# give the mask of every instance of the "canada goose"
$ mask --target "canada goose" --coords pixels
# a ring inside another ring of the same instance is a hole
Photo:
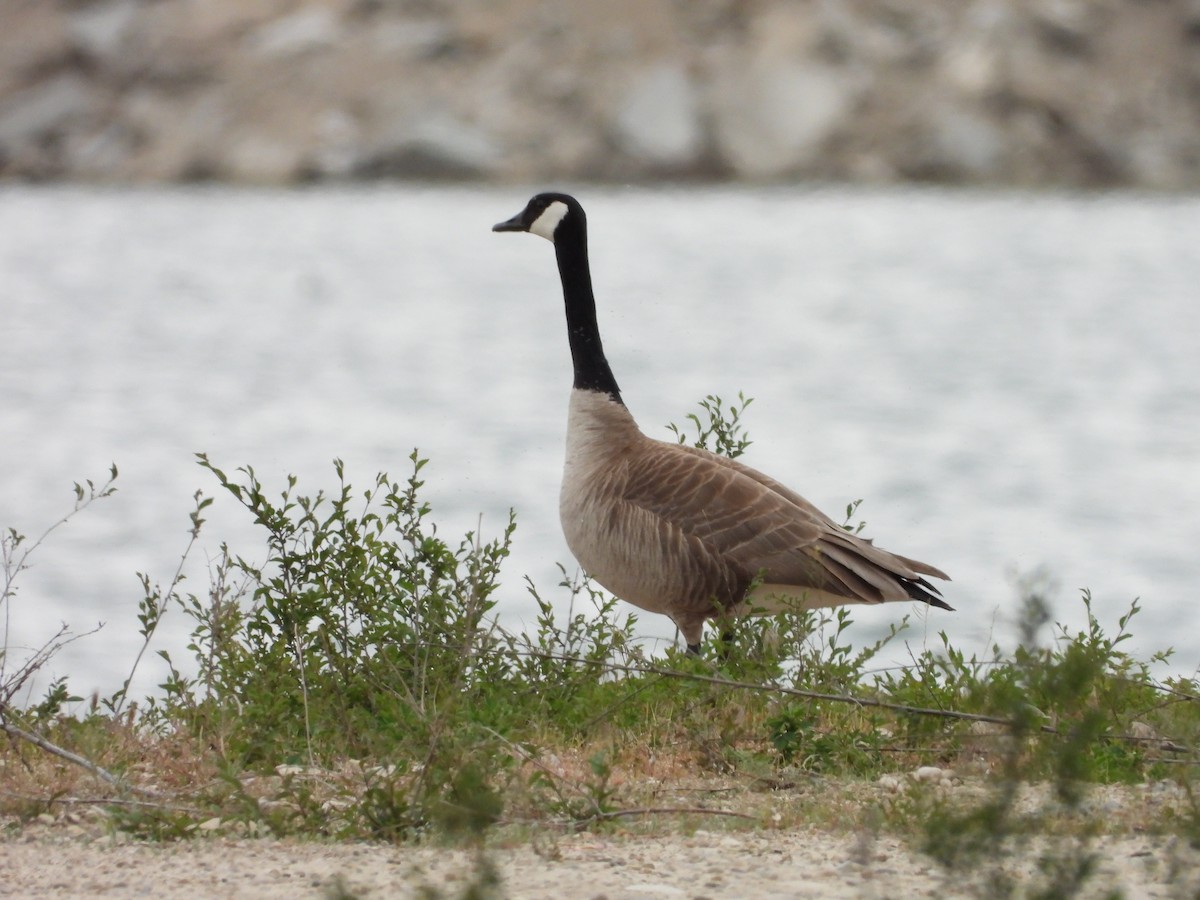
[[[560,192],[535,195],[521,213],[493,227],[496,232],[532,232],[553,242],[563,290],[574,377],[568,416],[565,469],[560,494],[560,518],[568,545],[585,572],[615,595],[642,609],[671,616],[684,636],[689,652],[698,653],[705,620],[726,613],[742,615],[860,603],[912,600],[951,610],[923,575],[950,580],[933,566],[887,552],[847,532],[802,497],[767,476],[736,461],[687,446],[652,439],[642,434],[624,403],[601,344],[589,267],[585,212],[576,199]]]

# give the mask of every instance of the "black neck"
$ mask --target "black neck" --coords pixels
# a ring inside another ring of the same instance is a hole
[[[622,402],[619,389],[605,356],[599,332],[587,252],[586,231],[577,221],[564,220],[555,235],[555,249],[564,295],[569,341],[574,369],[574,388],[606,393],[618,402]]]

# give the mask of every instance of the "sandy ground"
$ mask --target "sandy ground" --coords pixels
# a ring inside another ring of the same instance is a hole
[[[895,898],[977,896],[968,884],[949,879],[935,863],[890,838],[869,838],[796,830],[629,837],[591,834],[559,836],[516,847],[489,849],[503,882],[498,896],[536,900],[614,900],[644,898]],[[202,839],[172,844],[147,844],[27,832],[0,840],[0,895],[55,898],[188,898],[459,897],[476,867],[470,851],[360,844],[324,844],[269,840]],[[1104,840],[1096,845],[1102,859],[1094,895],[1119,887],[1127,899],[1197,897],[1197,861],[1163,838],[1137,837]]]

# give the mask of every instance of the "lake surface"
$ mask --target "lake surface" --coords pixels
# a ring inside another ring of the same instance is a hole
[[[1088,586],[1108,627],[1140,596],[1133,651],[1175,647],[1174,671],[1194,673],[1200,662],[1200,198],[851,189],[618,191],[591,187],[577,191],[588,210],[601,330],[628,404],[648,434],[663,437],[708,393],[756,397],[746,419],[754,443],[746,458],[837,517],[853,498],[879,545],[936,564],[954,577],[945,594],[957,613],[925,612],[905,604],[857,611],[855,637],[864,641],[911,612],[910,644],[918,647],[941,631],[977,653],[1011,635],[1016,578],[1044,569],[1055,584],[1056,618],[1077,628],[1083,619],[1077,589]],[[219,491],[192,455],[203,450],[226,471],[248,464],[277,490],[291,472],[309,492],[334,487],[334,457],[363,488],[383,469],[402,479],[413,447],[430,457],[426,491],[442,534],[499,533],[512,506],[520,526],[499,599],[506,627],[533,621],[523,575],[566,604],[554,563],[574,565],[557,526],[557,501],[570,366],[553,252],[540,238],[489,232],[525,204],[527,189],[375,186],[302,190],[9,188],[0,188],[0,525],[35,537],[73,505],[72,483],[120,468],[119,492],[57,530],[36,553],[8,613],[10,666],[67,621],[78,632],[105,621],[103,632],[66,647],[50,667],[80,692],[119,686],[137,651],[138,571],[167,582],[186,543],[193,493]],[[219,495],[188,569],[188,589],[202,594],[220,543],[261,560],[261,543],[242,509]],[[187,621],[172,613],[154,646],[185,658]],[[644,614],[638,629],[650,639],[672,639],[669,621]],[[150,690],[163,672],[153,657],[139,671],[137,690]]]

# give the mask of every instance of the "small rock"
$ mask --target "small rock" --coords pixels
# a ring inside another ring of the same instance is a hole
[[[893,793],[897,793],[903,790],[904,785],[904,781],[899,777],[893,774],[884,774],[878,779],[877,784],[884,790]]]
[[[641,895],[665,897],[682,897],[686,896],[686,892],[682,889],[668,884],[652,883],[639,883],[630,885],[625,889],[632,893]]]
[[[952,779],[952,774],[947,770],[932,766],[923,766],[915,770],[912,774],[912,778],[917,782],[938,784],[949,783]]]
[[[372,779],[384,779],[393,778],[404,773],[404,768],[394,763],[389,764],[370,766],[363,769],[363,773],[368,777]]]
[[[322,770],[316,767],[312,767],[298,764],[280,764],[275,767],[276,774],[282,777],[293,776],[312,776],[321,774]]]
[[[1184,792],[1180,785],[1174,781],[1162,780],[1148,783],[1141,786],[1143,790],[1153,795],[1168,795],[1171,797],[1177,797],[1182,796]]]
[[[1142,741],[1160,741],[1161,737],[1154,728],[1143,722],[1139,721],[1133,721],[1129,727],[1129,735]]]

